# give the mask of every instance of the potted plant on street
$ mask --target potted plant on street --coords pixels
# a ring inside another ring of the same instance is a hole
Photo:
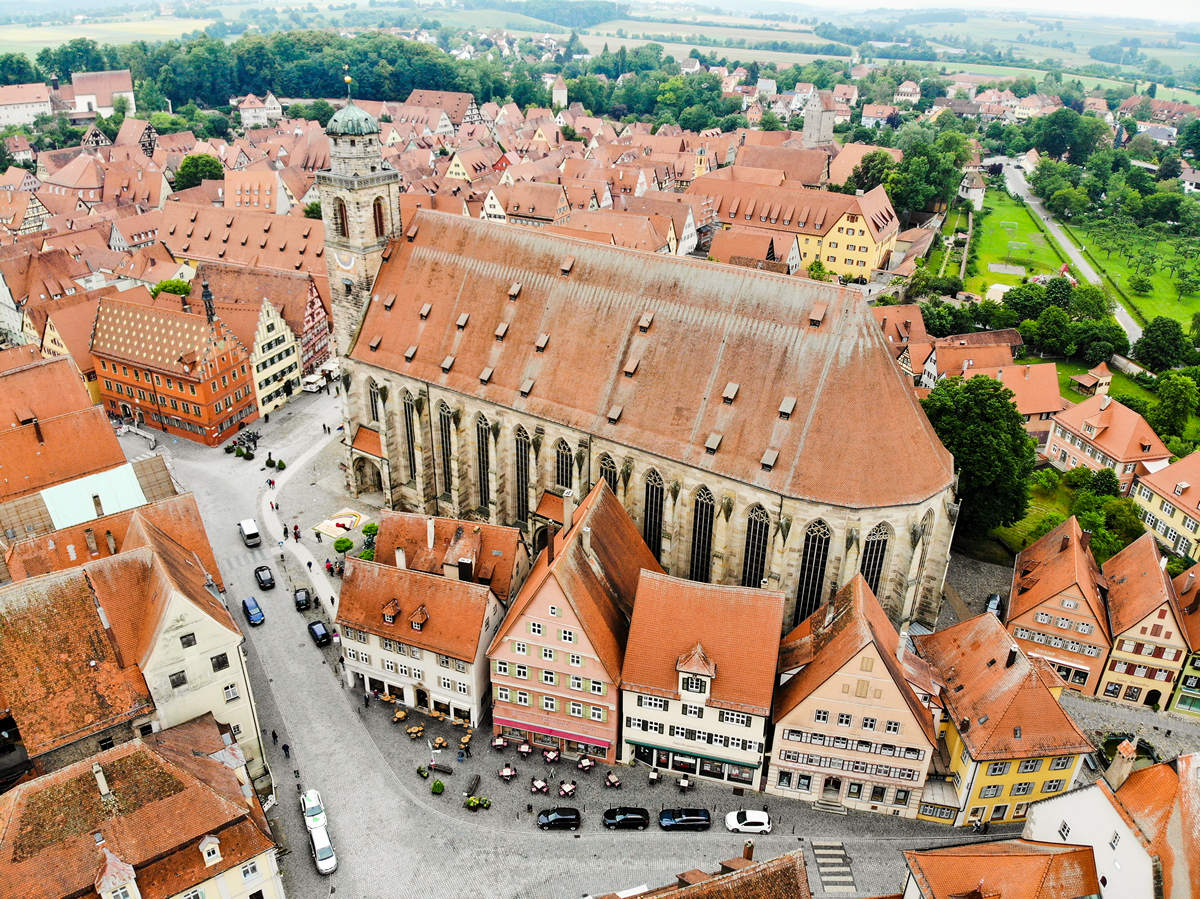
[[[445,784],[439,779],[435,779],[431,786],[431,793],[434,795],[440,795],[444,792]]]
[[[276,471],[283,471],[286,467],[285,463],[281,460],[276,460]]]
[[[419,776],[423,778],[428,778],[429,774],[429,771],[427,767],[423,765],[419,765],[416,770]]]

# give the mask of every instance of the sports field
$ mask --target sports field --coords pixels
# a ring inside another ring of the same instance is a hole
[[[1017,201],[998,191],[989,191],[985,198],[985,210],[990,210],[978,227],[976,274],[968,278],[964,286],[968,291],[983,295],[990,284],[1018,285],[1024,277],[1057,272],[1063,263],[1051,238],[1039,231],[1030,212]],[[992,266],[1004,268],[996,271]]]

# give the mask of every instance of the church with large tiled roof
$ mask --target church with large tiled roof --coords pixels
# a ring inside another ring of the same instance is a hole
[[[695,580],[779,589],[789,597],[784,626],[790,629],[860,571],[894,619],[936,618],[956,513],[953,461],[928,424],[859,292],[798,278],[636,251],[426,210],[392,228],[389,170],[363,164],[375,134],[333,137],[334,172],[318,176],[328,233],[336,235],[328,257],[336,336],[348,376],[349,477],[354,491],[380,491],[389,507],[521,526],[537,551],[562,517],[562,493],[583,494],[605,477],[667,572]]]

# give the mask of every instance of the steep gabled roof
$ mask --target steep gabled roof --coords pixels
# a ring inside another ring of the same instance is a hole
[[[1108,611],[1111,634],[1115,637],[1129,630],[1165,603],[1169,606],[1177,624],[1182,622],[1182,616],[1173,585],[1165,567],[1165,560],[1152,533],[1147,532],[1109,559],[1102,568],[1108,585]]]
[[[1111,457],[1121,462],[1168,459],[1171,453],[1141,415],[1106,395],[1095,395],[1067,408],[1055,416],[1056,421],[1081,435]],[[1094,427],[1096,433],[1088,434],[1084,426]]]
[[[784,669],[803,662],[804,667],[781,686],[777,693],[774,706],[774,720],[780,720],[869,646],[873,645],[930,745],[935,747],[937,739],[931,714],[914,693],[904,666],[898,658],[899,636],[877,599],[861,574],[857,575],[833,597],[782,639],[780,667]]]
[[[1049,667],[1035,664],[1021,652],[995,615],[986,613],[942,630],[913,638],[918,652],[936,669],[946,686],[941,695],[948,715],[975,762],[1085,753],[1095,748],[1059,703],[1049,686],[1062,688],[1062,681]]]
[[[678,672],[701,674],[713,678],[709,695],[714,706],[765,716],[769,716],[778,654],[778,638],[783,622],[784,595],[746,587],[706,584],[644,570],[639,579],[622,672],[622,689],[678,698]]]
[[[629,625],[639,578],[643,569],[660,574],[662,570],[619,501],[602,477],[574,512],[572,527],[553,536],[553,559],[549,550],[540,554],[488,650],[489,655],[495,653],[547,581],[553,578],[572,609],[587,639],[612,683],[619,684]],[[584,545],[583,532],[590,528],[590,552]]]
[[[1101,593],[1108,585],[1090,550],[1085,544],[1083,533],[1076,518],[1072,516],[1019,554],[1015,562],[1006,621],[1011,622],[1042,603],[1055,597],[1064,591],[1074,588],[1079,591],[1106,640],[1111,640],[1106,607]]]

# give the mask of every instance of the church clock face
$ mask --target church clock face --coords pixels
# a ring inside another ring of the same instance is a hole
[[[343,254],[335,251],[334,255],[339,268],[346,271],[350,271],[354,269],[355,255],[352,253]]]

